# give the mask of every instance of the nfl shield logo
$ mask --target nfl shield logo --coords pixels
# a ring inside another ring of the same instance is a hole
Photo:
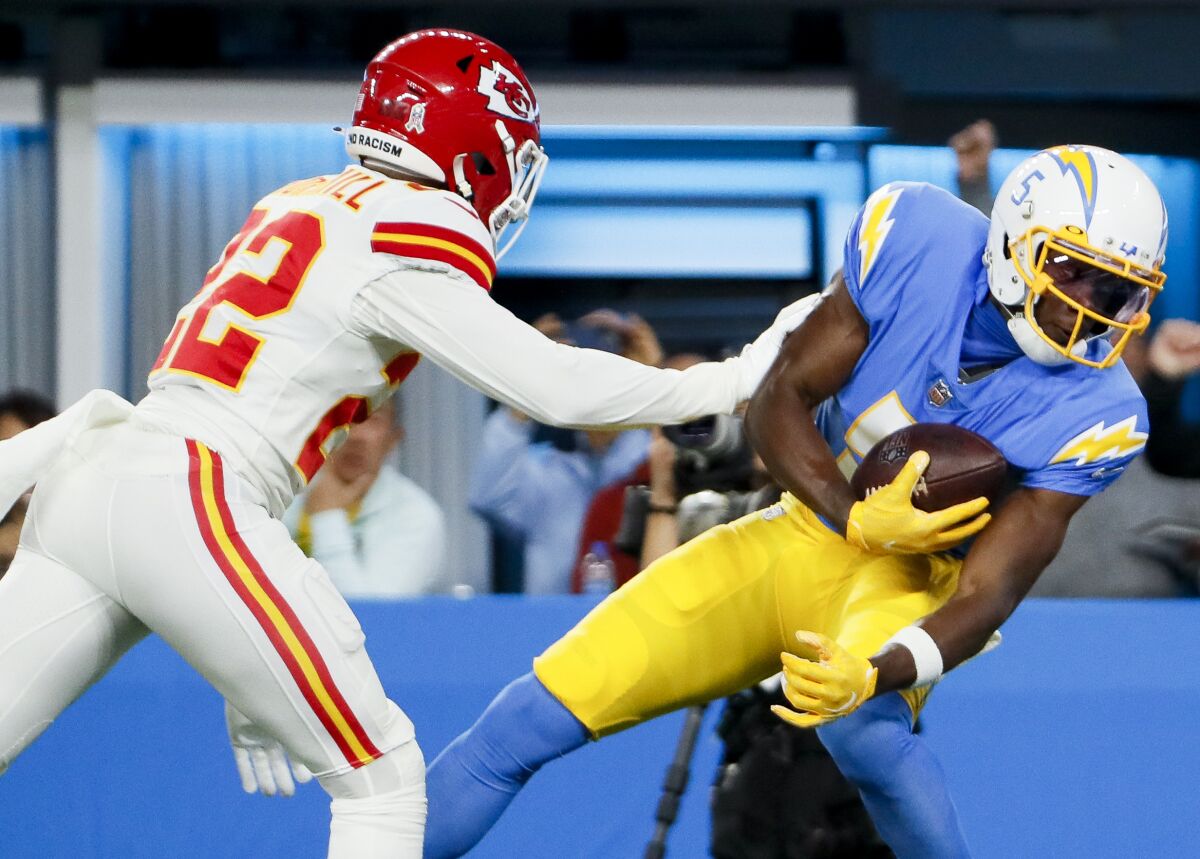
[[[931,405],[935,407],[939,407],[943,406],[952,399],[953,394],[944,380],[940,379],[928,390],[928,399]]]

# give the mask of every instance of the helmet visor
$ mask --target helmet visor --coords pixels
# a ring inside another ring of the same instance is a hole
[[[1105,328],[1131,323],[1148,306],[1150,298],[1149,287],[1088,263],[1081,256],[1072,256],[1061,250],[1050,248],[1041,269],[1061,295],[1090,312],[1089,316],[1096,322],[1103,323]]]

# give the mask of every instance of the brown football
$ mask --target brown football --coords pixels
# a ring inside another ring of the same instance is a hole
[[[851,485],[860,500],[870,491],[890,483],[913,453],[922,449],[930,455],[929,466],[914,491],[913,505],[921,510],[936,511],[983,495],[995,503],[1005,486],[1009,466],[1001,452],[985,438],[971,431],[951,424],[918,423],[903,428],[885,437],[870,449],[852,476]]]

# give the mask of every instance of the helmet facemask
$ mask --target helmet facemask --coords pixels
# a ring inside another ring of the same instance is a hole
[[[488,225],[496,247],[496,259],[502,258],[515,242],[527,224],[530,211],[548,165],[549,157],[535,140],[528,139],[517,149],[502,122],[497,121],[497,130],[501,137],[505,155],[505,165],[510,177],[510,194],[489,214]],[[501,239],[508,227],[518,225],[516,229],[502,245]]]
[[[536,140],[526,139],[519,149],[502,121],[496,120],[495,127],[500,140],[503,163],[498,167],[481,153],[462,153],[456,156],[453,165],[453,190],[472,203],[486,222],[494,243],[497,261],[510,249],[526,225],[533,202],[541,183],[549,158]],[[495,197],[498,175],[507,180],[508,193],[488,211],[487,207]],[[518,224],[517,230],[501,245],[501,238],[509,227]],[[491,195],[485,193],[484,183],[492,189]]]
[[[1165,281],[1165,273],[1136,267],[1129,261],[1105,253],[1087,243],[1086,236],[1078,227],[1068,226],[1057,231],[1035,226],[1009,244],[1012,265],[1026,285],[1022,319],[1038,337],[1062,358],[1098,368],[1106,368],[1115,364],[1132,336],[1145,330],[1150,318],[1147,309]],[[1067,335],[1065,344],[1051,335],[1037,319],[1036,307],[1048,294],[1074,311],[1074,320],[1069,331],[1064,327],[1061,333]],[[1110,337],[1112,350],[1098,362],[1086,357],[1086,343],[1102,337]]]

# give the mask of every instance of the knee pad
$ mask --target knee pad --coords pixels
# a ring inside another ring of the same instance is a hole
[[[318,781],[336,803],[342,801],[366,801],[374,798],[418,791],[423,802],[425,790],[425,766],[422,752],[415,739],[400,745],[365,766],[336,775],[319,777]]]

